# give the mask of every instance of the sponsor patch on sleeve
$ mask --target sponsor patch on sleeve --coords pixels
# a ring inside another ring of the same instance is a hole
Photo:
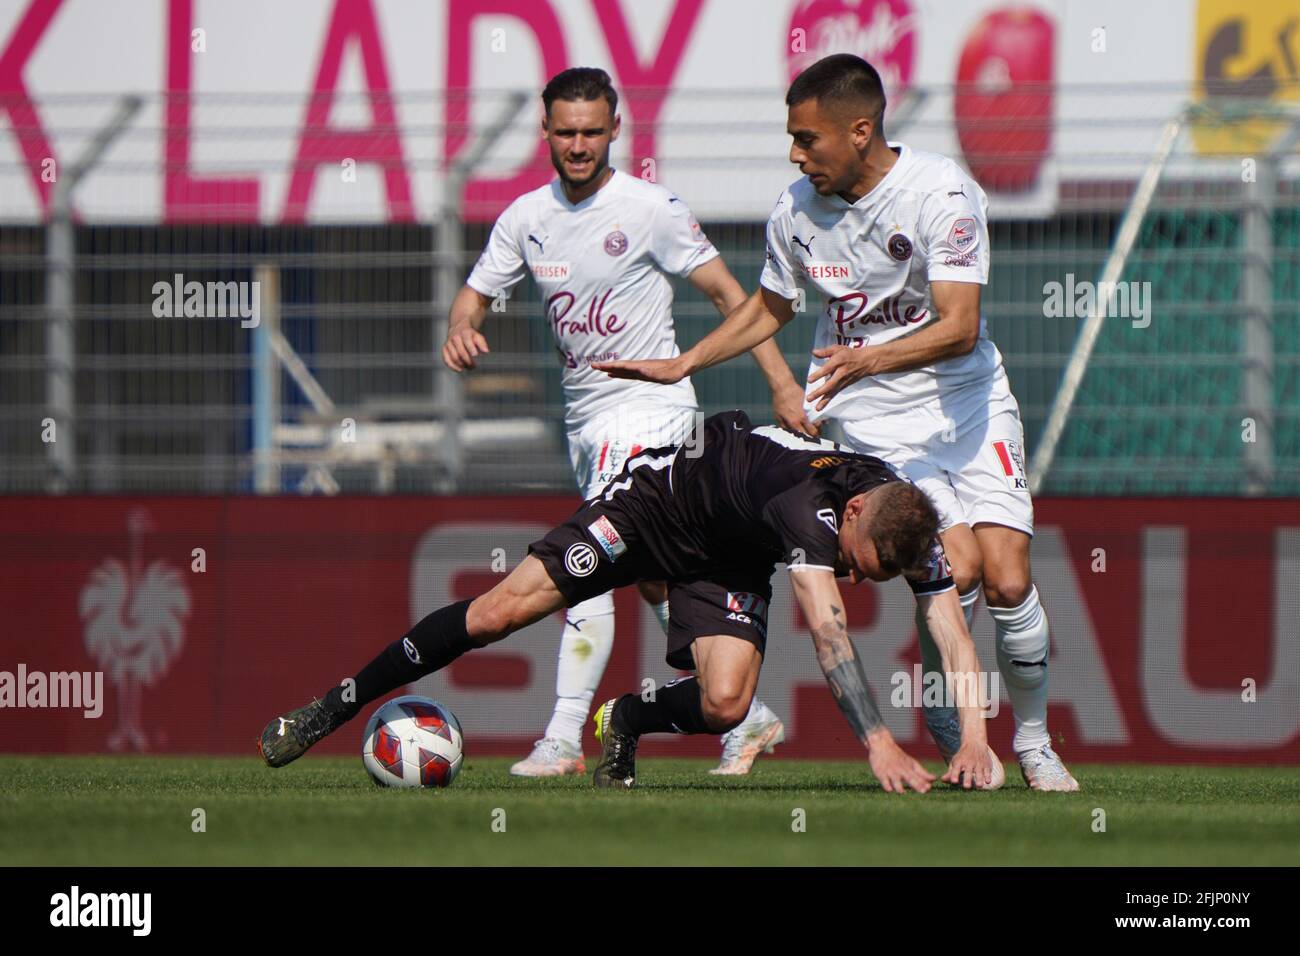
[[[588,531],[604,551],[611,562],[615,561],[623,554],[627,552],[628,547],[608,517],[601,515],[597,520],[588,526]]]
[[[960,252],[966,252],[974,243],[978,236],[978,228],[975,219],[970,217],[960,217],[955,220],[950,230],[948,238],[949,244]]]

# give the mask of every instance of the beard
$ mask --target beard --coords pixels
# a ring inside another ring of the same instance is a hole
[[[592,154],[590,172],[579,178],[575,178],[568,173],[562,157],[553,151],[551,155],[552,164],[562,182],[571,187],[581,187],[595,180],[608,166],[608,151],[599,156]]]

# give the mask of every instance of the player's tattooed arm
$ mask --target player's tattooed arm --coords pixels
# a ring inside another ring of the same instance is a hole
[[[842,607],[832,605],[826,609],[831,618],[813,630],[813,639],[819,662],[835,700],[858,738],[864,742],[868,736],[882,725],[882,717],[874,695],[867,680],[862,664],[848,635],[845,615]]]
[[[883,723],[879,708],[868,684],[861,662],[848,636],[847,619],[833,571],[808,564],[791,565],[790,579],[796,598],[810,626],[819,662],[839,707],[866,748],[871,770],[886,792],[927,791],[935,778],[899,746]]]
[[[867,680],[860,660],[848,635],[846,614],[832,571],[808,567],[790,573],[795,595],[809,623],[818,660],[835,700],[859,739],[865,743],[867,737],[883,727],[881,713]]]

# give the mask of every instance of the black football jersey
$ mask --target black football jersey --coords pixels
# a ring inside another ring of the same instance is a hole
[[[855,453],[835,443],[773,426],[754,427],[744,412],[730,411],[707,418],[701,431],[681,447],[644,451],[629,463],[629,468],[649,467],[655,471],[660,492],[652,502],[641,501],[658,532],[644,542],[670,577],[685,577],[721,567],[745,567],[782,562],[829,570],[841,577],[848,573],[839,560],[838,524],[849,499],[875,486],[903,479],[881,459]],[[936,593],[954,587],[941,544],[936,538],[924,574],[907,578],[916,593]],[[599,498],[619,493],[618,479]]]

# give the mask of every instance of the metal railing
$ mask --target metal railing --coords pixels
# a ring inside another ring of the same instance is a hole
[[[0,163],[0,492],[485,492],[573,490],[564,440],[560,370],[535,291],[526,283],[485,328],[494,352],[468,377],[447,372],[438,358],[449,302],[487,237],[481,209],[461,204],[467,175],[506,172],[521,140],[536,136],[530,94],[504,90],[490,101],[458,161],[443,162],[436,149],[447,128],[416,123],[404,128],[406,174],[418,185],[414,221],[231,221],[162,222],[159,199],[141,184],[157,182],[162,165],[159,97],[125,103],[94,96],[53,98],[41,108],[53,135],[82,160],[61,171],[44,221],[31,215],[30,168]],[[1300,493],[1300,319],[1300,201],[1294,140],[1280,144],[1262,179],[1235,176],[1240,157],[1199,154],[1186,131],[1175,140],[1118,276],[1152,284],[1152,328],[1113,318],[1093,333],[1093,351],[1070,378],[1073,400],[1050,434],[1055,456],[1043,490],[1076,493]],[[1045,284],[1099,279],[1169,113],[1145,105],[1144,91],[1100,86],[1056,93],[1096,101],[1095,113],[1055,125],[1050,209],[1007,217],[994,201],[992,277],[984,299],[990,334],[1001,349],[1021,406],[1029,450],[1037,448],[1088,315],[1047,315]],[[730,99],[732,120],[704,132],[688,118],[661,125],[660,179],[700,210],[706,231],[743,285],[754,288],[763,262],[763,216],[747,197],[760,187],[770,199],[798,173],[787,163],[779,90],[700,94]],[[298,98],[205,96],[205,174],[283,182],[293,169],[282,143],[297,132],[281,118],[301,111]],[[752,361],[743,358],[696,377],[704,410],[743,406],[757,419],[771,414],[765,386]],[[951,139],[951,89],[914,95],[888,132],[910,143]],[[687,347],[720,319],[686,282],[674,280],[678,341]],[[205,311],[208,287],[258,287],[258,320]],[[777,339],[797,376],[803,376],[812,316],[792,323]],[[160,309],[158,289],[176,283],[203,286],[205,309],[187,316],[183,300]],[[720,188],[695,196],[675,184],[723,170]],[[1237,436],[1246,417],[1257,424],[1253,442]],[[698,148],[700,132],[713,133],[717,148]],[[370,188],[381,194],[380,170],[370,169]]]

